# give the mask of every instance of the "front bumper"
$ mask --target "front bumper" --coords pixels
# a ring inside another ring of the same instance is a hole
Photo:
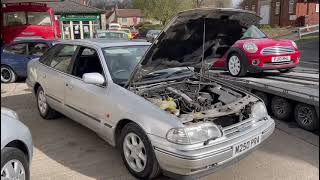
[[[211,173],[228,165],[232,164],[247,155],[251,150],[243,154],[237,156],[233,156],[233,145],[243,142],[257,135],[261,135],[261,143],[265,140],[271,135],[274,130],[275,126],[274,120],[269,117],[268,116],[268,120],[263,120],[259,125],[249,129],[245,132],[242,132],[232,137],[225,138],[225,140],[216,143],[212,142],[212,143],[206,146],[204,145],[200,148],[196,148],[182,149],[178,150],[174,147],[167,144],[161,144],[159,137],[151,137],[151,139],[154,149],[155,154],[160,166],[167,175],[172,176],[179,179],[183,177],[187,177],[187,179],[193,178],[205,175]]]

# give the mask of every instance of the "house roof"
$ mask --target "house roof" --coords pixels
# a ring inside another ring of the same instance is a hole
[[[87,14],[98,13],[102,13],[106,12],[104,10],[89,6],[84,5],[79,3],[72,0],[65,0],[65,1],[57,3],[58,2],[50,2],[46,4],[54,10],[55,14],[60,14],[64,13],[69,14],[82,14],[80,13]]]
[[[119,17],[142,17],[143,15],[142,16],[142,11],[139,9],[116,9],[116,16]]]

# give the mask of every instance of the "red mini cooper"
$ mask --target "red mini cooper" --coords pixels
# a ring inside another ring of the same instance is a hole
[[[249,72],[260,72],[264,70],[278,70],[281,72],[288,72],[299,64],[300,54],[297,46],[295,42],[290,40],[276,40],[268,38],[266,35],[255,26],[252,25],[246,30],[241,38],[233,44],[229,50],[224,54],[222,58],[218,59],[213,65],[214,69],[220,68],[227,69],[232,76],[245,76]]]

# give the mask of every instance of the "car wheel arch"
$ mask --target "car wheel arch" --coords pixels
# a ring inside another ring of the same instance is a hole
[[[139,123],[129,119],[121,119],[116,125],[114,133],[114,138],[115,146],[118,147],[119,147],[119,140],[121,133],[122,130],[127,124],[132,123],[136,124],[137,125],[142,129],[144,129],[143,126],[142,127]],[[145,130],[144,132],[146,134],[147,134]]]
[[[11,147],[16,148],[22,151],[26,156],[28,161],[30,161],[30,154],[29,150],[27,146],[23,141],[19,140],[14,140],[10,142],[4,147]]]
[[[36,82],[33,88],[33,92],[36,94],[39,87],[41,87],[40,83]]]

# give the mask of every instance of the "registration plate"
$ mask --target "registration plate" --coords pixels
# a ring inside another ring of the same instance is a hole
[[[259,144],[260,144],[261,140],[261,135],[257,136],[256,136],[240,143],[233,146],[233,156],[236,156],[246,152],[247,151],[253,148]]]
[[[281,56],[277,57],[272,57],[272,62],[283,62],[290,61],[290,56]]]

